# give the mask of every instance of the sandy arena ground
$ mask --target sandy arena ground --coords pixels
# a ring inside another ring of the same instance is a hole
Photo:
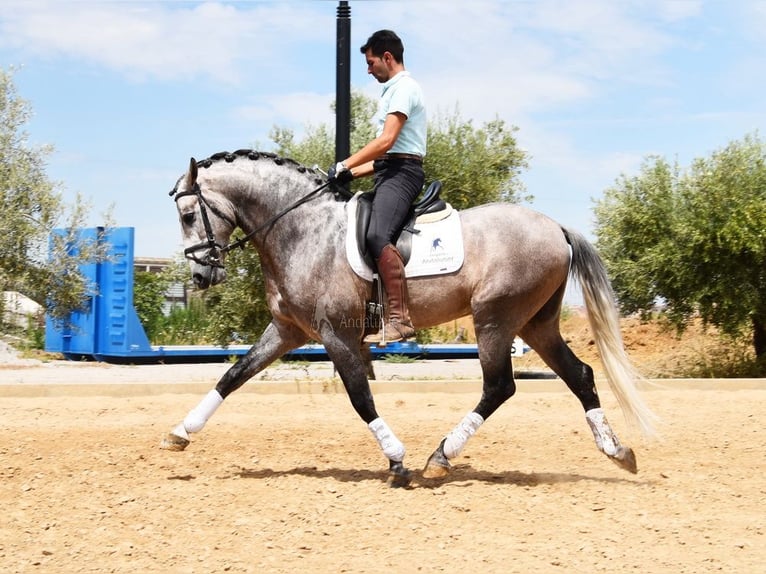
[[[439,572],[572,573],[576,572],[707,573],[762,573],[766,557],[766,467],[763,446],[766,442],[766,380],[675,382],[645,392],[646,400],[663,420],[661,440],[645,440],[629,432],[605,385],[601,385],[605,410],[623,442],[636,448],[640,473],[631,476],[598,453],[578,403],[560,381],[521,381],[520,390],[472,439],[447,480],[431,482],[419,478],[419,470],[440,440],[479,399],[480,387],[476,362],[425,361],[415,364],[376,364],[381,381],[375,385],[378,409],[408,447],[407,463],[417,475],[410,489],[390,489],[386,484],[386,462],[327,365],[278,365],[230,397],[184,453],[159,450],[159,441],[215,383],[227,365],[127,366],[64,363],[0,365],[0,571],[7,573],[50,573]]]

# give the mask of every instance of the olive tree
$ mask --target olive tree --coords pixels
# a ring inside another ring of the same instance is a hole
[[[28,135],[24,129],[32,114],[31,105],[18,95],[13,80],[13,69],[6,71],[0,69],[0,237],[4,238],[0,243],[0,291],[12,290],[20,292],[46,307],[48,314],[62,321],[73,311],[82,309],[90,288],[80,272],[80,264],[103,257],[103,248],[97,241],[85,242],[76,233],[86,218],[87,205],[78,197],[73,206],[66,206],[56,184],[48,179],[46,172],[46,159],[53,149],[50,145],[35,147],[28,145]],[[52,230],[58,226],[66,230],[63,234],[52,235]]]
[[[638,176],[622,176],[595,205],[597,243],[610,271],[618,298],[625,312],[648,311],[659,301],[666,309],[667,315],[680,330],[696,316],[733,337],[750,336],[756,357],[762,362],[766,356],[766,145],[755,135],[748,135],[705,157],[696,159],[686,171],[657,156],[645,161]]]

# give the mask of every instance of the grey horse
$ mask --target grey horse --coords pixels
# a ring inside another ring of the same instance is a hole
[[[390,482],[396,486],[408,485],[413,475],[404,466],[405,447],[377,411],[369,382],[362,342],[366,304],[372,293],[371,283],[354,273],[346,258],[346,203],[338,199],[320,174],[293,161],[269,153],[243,150],[219,153],[197,163],[192,157],[188,171],[178,180],[173,190],[194,284],[203,289],[225,280],[224,255],[235,245],[252,244],[259,253],[272,320],[254,346],[226,371],[217,384],[162,441],[163,449],[184,450],[192,433],[199,432],[225,398],[283,354],[313,339],[321,341],[334,364],[356,412],[367,425],[389,463]],[[467,209],[460,213],[466,259],[459,270],[450,274],[409,279],[410,316],[416,328],[424,328],[469,315],[473,318],[483,379],[482,395],[477,405],[444,437],[426,463],[423,478],[447,476],[453,460],[487,418],[517,391],[510,357],[515,336],[520,335],[580,400],[598,449],[627,472],[638,472],[633,449],[622,445],[603,414],[591,367],[577,359],[558,331],[561,308],[569,273],[580,283],[593,332],[611,388],[628,422],[651,435],[655,417],[637,391],[638,376],[624,351],[611,287],[598,253],[583,236],[524,206],[495,203]],[[242,241],[228,242],[237,227],[246,234]],[[322,321],[316,321],[317,301],[322,300]]]

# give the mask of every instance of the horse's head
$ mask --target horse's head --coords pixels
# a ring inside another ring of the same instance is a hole
[[[189,259],[193,281],[198,288],[204,289],[224,281],[226,277],[224,266],[224,259],[229,238],[236,226],[234,218],[222,197],[212,190],[203,188],[198,181],[198,167],[195,159],[191,158],[189,170],[179,180],[171,194],[174,195],[181,225],[185,257]]]

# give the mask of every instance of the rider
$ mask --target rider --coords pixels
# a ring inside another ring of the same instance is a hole
[[[385,330],[387,341],[398,341],[416,335],[407,307],[408,299],[404,263],[395,243],[405,224],[412,204],[421,191],[425,178],[422,164],[426,151],[427,121],[423,95],[420,87],[404,66],[402,41],[394,31],[380,30],[371,35],[360,51],[365,55],[368,71],[383,87],[378,108],[376,137],[344,161],[339,162],[328,171],[329,179],[344,185],[354,178],[374,174],[373,202],[370,222],[366,238],[367,246],[373,256],[387,295],[389,312]],[[381,343],[381,332],[365,336],[365,343]]]

